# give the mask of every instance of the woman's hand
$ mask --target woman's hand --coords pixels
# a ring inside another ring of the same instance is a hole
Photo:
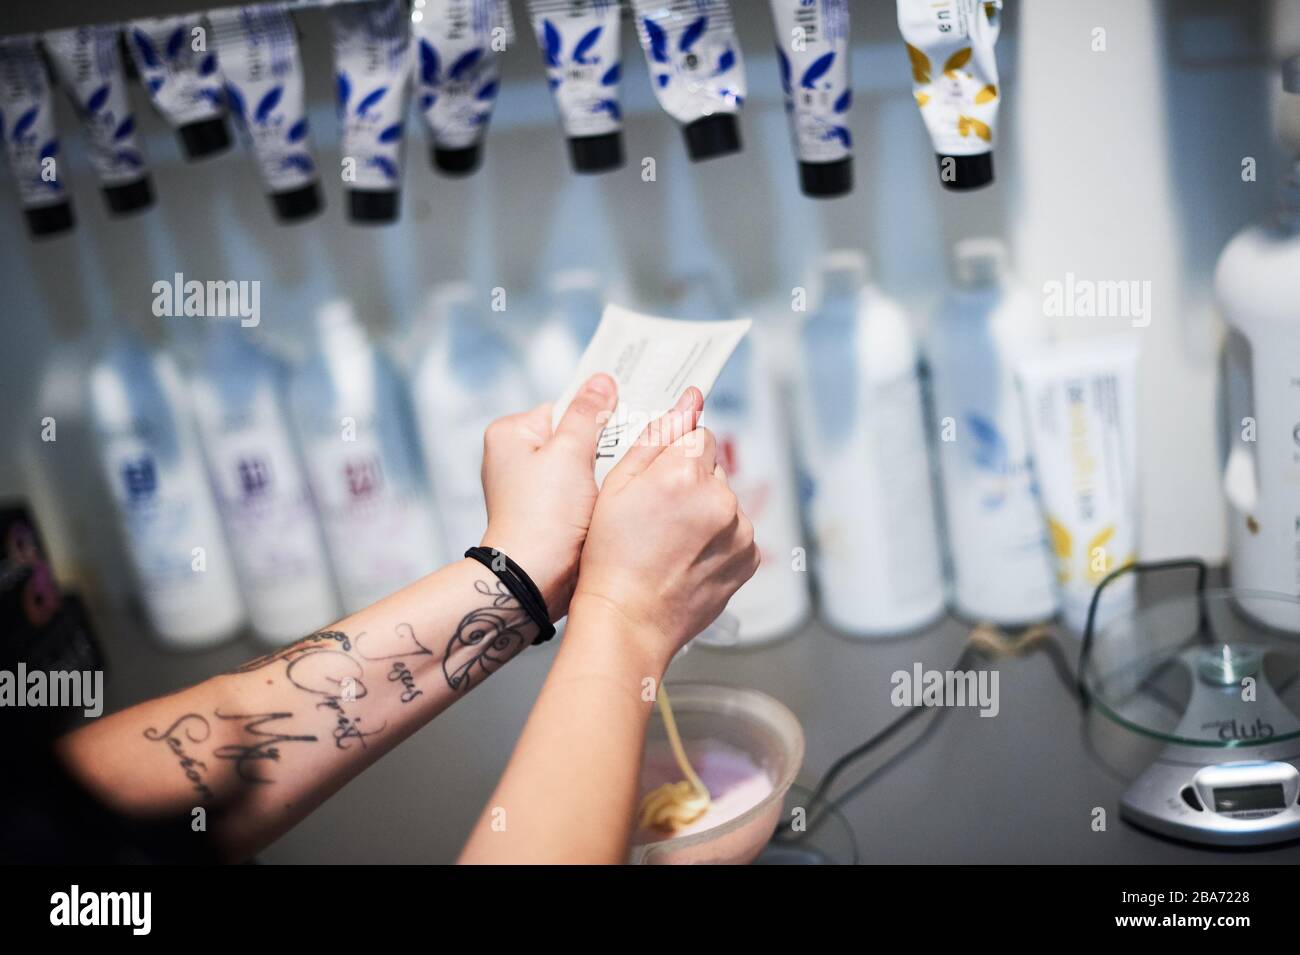
[[[600,433],[617,403],[617,385],[607,374],[594,375],[576,395],[553,433],[551,428],[552,406],[548,403],[529,411],[495,420],[485,432],[482,475],[489,525],[480,545],[496,549],[512,559],[532,578],[543,594],[552,622],[566,615],[597,496],[594,474],[595,454]]]
[[[716,444],[709,430],[695,428],[704,402],[701,393],[692,386],[674,409],[652,424],[607,477],[597,499],[581,561],[573,608],[591,605],[593,616],[614,614],[624,619],[649,658],[664,667],[678,649],[716,619],[737,589],[754,574],[760,561],[752,526],[727,483],[725,472],[715,460]]]

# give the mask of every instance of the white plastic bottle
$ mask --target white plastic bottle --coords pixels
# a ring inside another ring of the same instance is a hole
[[[800,564],[803,551],[792,456],[763,329],[756,325],[737,347],[714,384],[699,423],[715,433],[718,458],[745,513],[751,518],[762,562],[755,575],[738,590],[726,607],[740,625],[734,638],[724,627],[707,629],[697,640],[707,645],[751,647],[768,643],[792,633],[807,617],[811,608],[806,576]],[[726,296],[710,278],[690,278],[676,308],[680,318],[719,320],[734,318]]]
[[[90,371],[89,388],[92,421],[98,438],[102,466],[122,526],[148,620],[161,641],[174,649],[201,649],[233,637],[245,620],[235,573],[206,474],[185,384],[175,363],[167,353],[148,347],[132,334],[116,335]]]
[[[317,339],[307,360],[293,375],[290,390],[292,414],[299,432],[311,487],[318,506],[345,613],[353,613],[407,585],[438,567],[443,551],[420,460],[403,384],[390,360],[372,344],[349,302],[338,298],[321,306],[316,313]]]
[[[1033,473],[1029,446],[1013,376],[1017,360],[1047,342],[1047,330],[1036,304],[1009,276],[1005,246],[994,238],[976,238],[956,243],[953,265],[954,284],[935,315],[927,345],[945,513],[954,581],[955,611],[971,620],[1013,626],[1050,619],[1059,607],[1055,575]]]
[[[490,422],[501,416],[527,410],[534,402],[523,373],[511,346],[489,322],[470,285],[455,283],[435,290],[428,307],[429,320],[435,323],[430,343],[416,364],[412,386],[421,441],[448,548],[446,560],[459,558],[467,548],[480,544],[487,522],[481,479],[484,431]]]
[[[1298,157],[1283,185],[1275,222],[1247,228],[1232,239],[1221,254],[1215,276],[1216,294],[1231,335],[1228,340],[1225,489],[1229,507],[1230,576],[1233,587],[1300,597],[1300,310],[1300,161]],[[1243,593],[1237,601],[1242,608],[1271,627],[1300,633],[1300,611],[1280,600],[1250,599]],[[1292,81],[1300,93],[1300,61]],[[1293,147],[1300,156],[1300,135]]]
[[[835,630],[857,637],[878,637],[914,630],[932,623],[944,612],[946,594],[927,444],[917,353],[907,318],[900,307],[867,281],[867,259],[857,252],[829,253],[821,267],[819,305],[801,331],[802,370],[796,381],[801,459],[808,493],[807,522],[813,536],[816,575],[821,616]]]
[[[599,323],[604,305],[604,289],[601,274],[591,269],[571,269],[553,273],[550,282],[550,300],[546,314],[530,338],[526,355],[526,364],[529,380],[538,401],[554,401],[570,383],[582,354]]]
[[[254,633],[265,642],[277,645],[320,629],[340,617],[340,611],[315,507],[282,403],[283,370],[278,362],[249,339],[250,332],[235,321],[209,319],[207,340],[191,381],[199,430]]]

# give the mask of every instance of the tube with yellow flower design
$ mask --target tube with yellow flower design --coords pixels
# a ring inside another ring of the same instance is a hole
[[[1083,633],[1093,592],[1107,574],[1137,559],[1137,488],[1136,387],[1138,347],[1133,337],[1110,337],[1060,343],[1050,351],[1027,358],[1016,368],[1032,450],[1034,467],[1052,548],[1056,556],[1064,623],[1076,633]],[[1106,588],[1097,612],[1096,629],[1131,611],[1136,599],[1135,575],[1127,575]]]
[[[899,28],[906,43],[913,79],[914,95],[938,156],[940,182],[950,190],[977,189],[994,181],[992,151],[1000,94],[994,47],[1000,31],[1002,0],[897,0]]]

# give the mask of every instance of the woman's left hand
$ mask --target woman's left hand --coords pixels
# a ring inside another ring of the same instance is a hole
[[[513,560],[532,578],[543,594],[553,622],[565,615],[574,589],[580,556],[597,497],[594,468],[598,439],[617,402],[617,386],[610,376],[598,373],[586,382],[573,400],[553,433],[551,425],[551,403],[494,421],[485,432],[482,477],[489,523],[481,545],[496,549]]]

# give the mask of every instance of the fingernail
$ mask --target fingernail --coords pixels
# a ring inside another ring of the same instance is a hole
[[[686,389],[679,398],[673,410],[678,411],[686,411],[692,408],[695,402],[694,394],[695,390],[693,386]]]
[[[605,374],[601,373],[595,375],[589,379],[585,386],[587,390],[608,399],[614,396],[616,392],[616,387],[612,378]]]

